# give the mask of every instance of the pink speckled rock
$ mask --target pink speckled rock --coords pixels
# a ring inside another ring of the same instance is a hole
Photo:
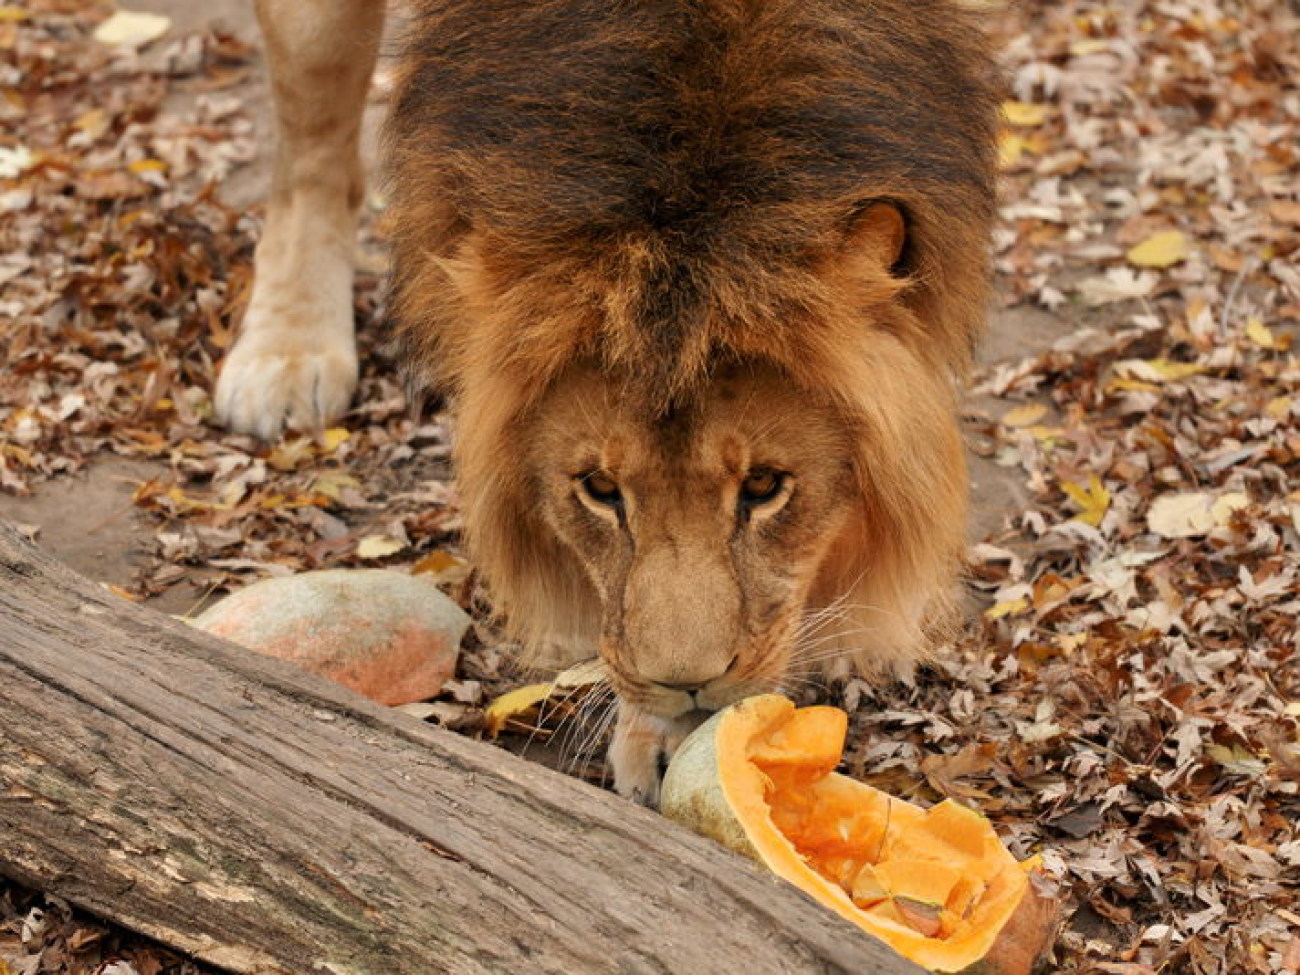
[[[380,703],[393,706],[434,697],[455,671],[461,638],[470,618],[429,580],[392,570],[364,569],[319,571],[262,580],[233,594],[191,621],[195,626],[257,652],[286,660],[351,688]]]

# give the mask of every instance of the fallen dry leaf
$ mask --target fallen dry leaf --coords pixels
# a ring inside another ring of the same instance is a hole
[[[1218,526],[1226,525],[1233,512],[1243,509],[1249,505],[1249,499],[1244,493],[1232,492],[1217,496],[1207,492],[1189,492],[1180,494],[1162,496],[1153,503],[1147,517],[1147,524],[1150,530],[1166,538],[1187,538],[1207,534]]]
[[[382,559],[396,554],[406,549],[406,544],[400,540],[386,535],[370,535],[359,540],[355,549],[357,557],[366,560]]]
[[[93,35],[96,40],[104,44],[135,47],[142,47],[162,37],[170,29],[171,21],[167,16],[153,13],[123,10],[119,9],[112,14],[95,29]]]
[[[1023,427],[1028,427],[1038,423],[1047,413],[1047,407],[1040,403],[1028,403],[1014,407],[1003,414],[1000,421],[1004,426],[1016,428]]]
[[[19,145],[11,147],[0,147],[0,179],[14,179],[33,166],[36,161],[36,156],[27,147]]]
[[[1128,262],[1136,267],[1161,269],[1168,268],[1186,259],[1191,251],[1190,242],[1186,235],[1178,231],[1166,231],[1151,236],[1129,249],[1126,255]]]
[[[1135,272],[1127,268],[1114,268],[1104,274],[1087,278],[1078,283],[1078,291],[1088,305],[1097,306],[1137,298],[1144,298],[1153,292],[1159,278],[1152,272]]]
[[[1280,971],[1292,975],[1300,974],[1300,934],[1293,934],[1281,959],[1279,966]]]
[[[1084,523],[1095,527],[1100,524],[1110,505],[1110,495],[1096,474],[1090,474],[1086,486],[1070,481],[1063,481],[1061,485],[1063,491],[1080,509],[1075,518]]]
[[[1003,118],[1012,125],[1020,127],[1032,127],[1040,125],[1047,119],[1049,112],[1049,106],[1041,104],[1035,104],[1016,101],[1005,101],[1001,107]]]
[[[573,689],[604,684],[609,681],[609,673],[608,668],[603,659],[597,657],[582,662],[568,668],[557,675],[553,683],[557,689]]]
[[[1270,215],[1279,222],[1289,224],[1293,226],[1300,226],[1300,201],[1288,200],[1278,200],[1270,203],[1268,209]]]
[[[490,736],[497,736],[511,721],[516,721],[533,711],[546,701],[555,689],[555,685],[551,683],[538,683],[524,686],[508,692],[493,700],[485,710],[485,729]]]

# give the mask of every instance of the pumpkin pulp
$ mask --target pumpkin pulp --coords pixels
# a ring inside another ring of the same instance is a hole
[[[846,713],[830,706],[799,709],[782,697],[765,696],[747,700],[724,714],[716,732],[717,771],[727,802],[760,860],[777,873],[916,962],[939,971],[959,971],[985,956],[1026,892],[1032,862],[1018,863],[1006,850],[983,816],[948,799],[927,810],[836,773],[848,724]]]

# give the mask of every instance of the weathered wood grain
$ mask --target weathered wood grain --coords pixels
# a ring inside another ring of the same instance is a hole
[[[901,975],[921,970],[739,858],[626,801],[488,746],[427,726],[275,660],[258,657],[117,597],[54,562],[0,524],[0,872],[234,972],[364,975],[445,972],[745,972],[844,972]]]

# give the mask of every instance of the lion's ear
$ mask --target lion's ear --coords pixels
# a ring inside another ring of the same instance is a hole
[[[871,201],[855,212],[851,218],[848,228],[846,247],[863,262],[886,273],[893,273],[902,256],[906,240],[906,224],[902,213],[894,204],[882,201]]]

